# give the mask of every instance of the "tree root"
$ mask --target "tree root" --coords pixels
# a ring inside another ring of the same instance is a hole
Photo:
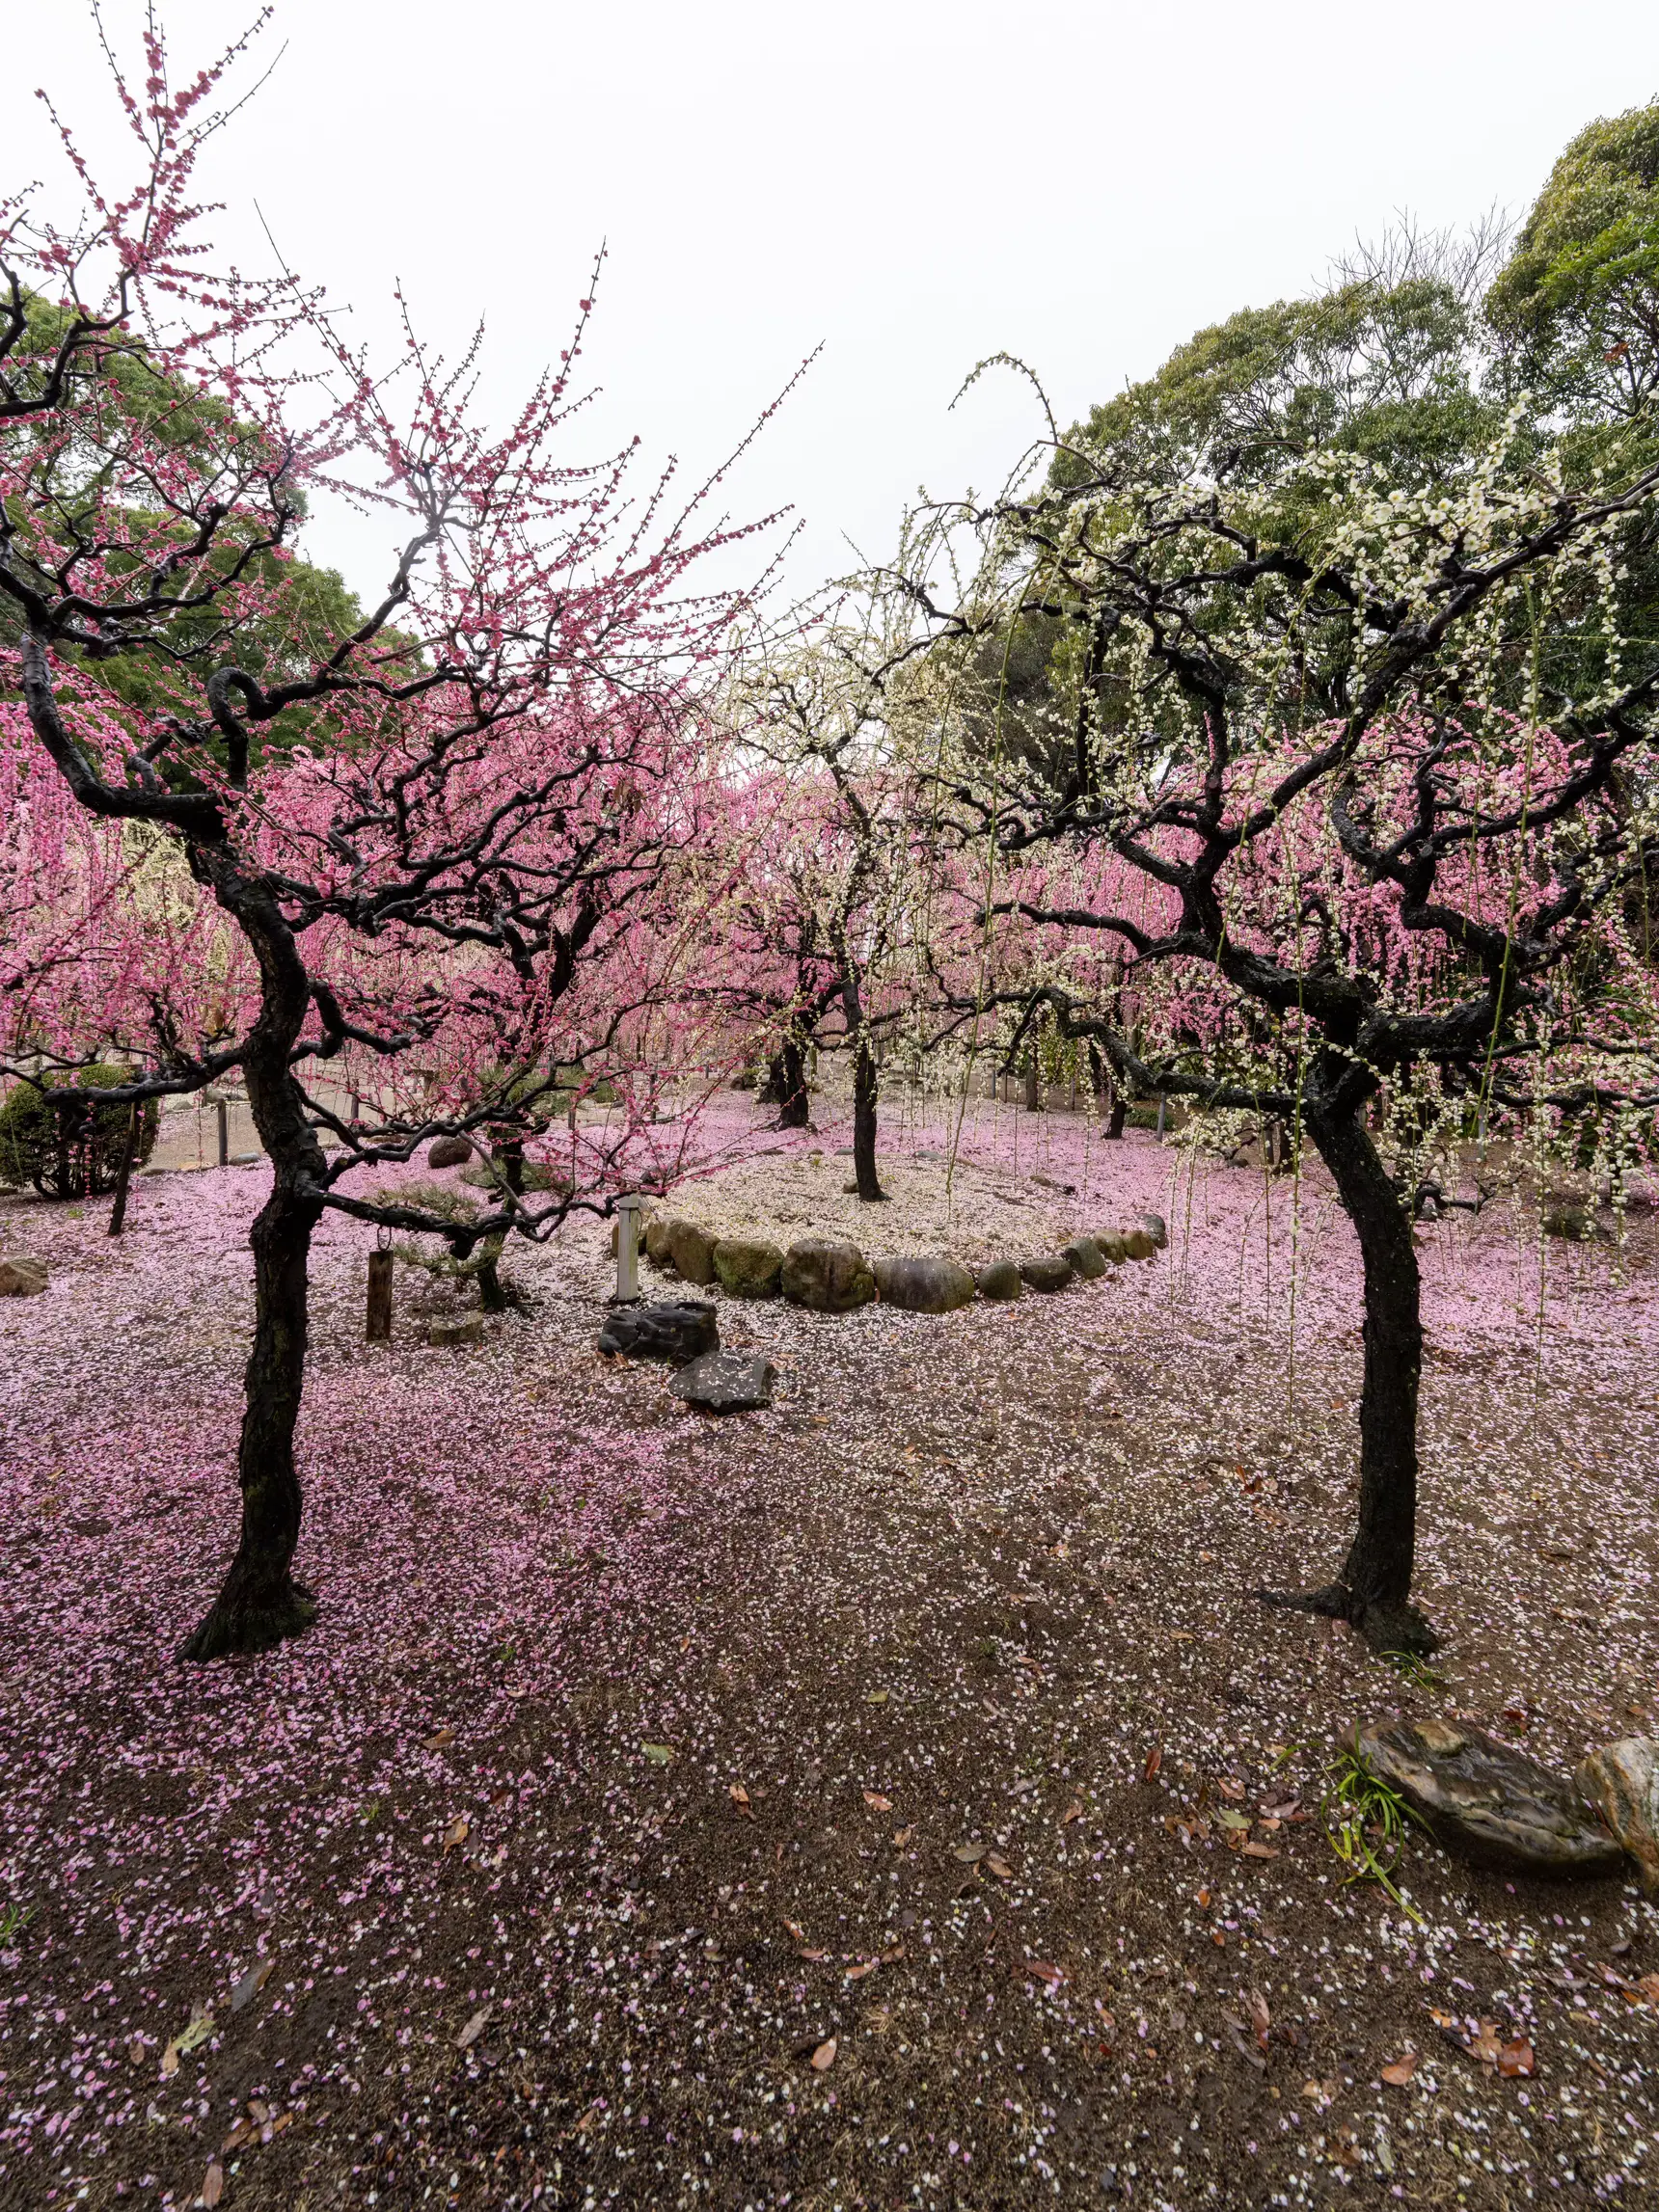
[[[234,1566],[226,1585],[206,1616],[179,1649],[179,1659],[198,1662],[265,1650],[304,1632],[316,1619],[317,1603],[306,1585],[286,1578],[283,1589],[255,1596],[245,1585],[238,1586]]]
[[[1418,1608],[1403,1601],[1363,1601],[1345,1583],[1337,1582],[1305,1592],[1258,1590],[1255,1594],[1261,1603],[1274,1608],[1301,1611],[1344,1621],[1359,1633],[1372,1651],[1380,1656],[1396,1654],[1426,1659],[1439,1648],[1442,1640]]]

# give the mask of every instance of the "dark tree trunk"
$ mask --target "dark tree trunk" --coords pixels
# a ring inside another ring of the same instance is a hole
[[[1417,1421],[1423,1346],[1419,1272],[1409,1216],[1357,1111],[1336,1116],[1308,1112],[1304,1125],[1328,1168],[1359,1239],[1364,1272],[1364,1373],[1360,1421],[1360,1491],[1356,1532],[1337,1582],[1303,1598],[1283,1600],[1347,1620],[1374,1650],[1425,1654],[1437,1647],[1438,1638],[1409,1599],[1413,1576],[1418,1472]]]
[[[806,1049],[802,1039],[786,1034],[774,1065],[773,1080],[780,1128],[804,1128],[810,1125],[810,1104],[807,1084]]]
[[[315,1616],[314,1601],[290,1573],[301,1523],[302,1499],[292,1448],[302,1394],[309,1325],[308,1268],[311,1236],[323,1210],[321,1196],[326,1164],[290,1072],[289,1058],[310,1004],[310,983],[293,938],[266,883],[243,872],[226,846],[194,850],[191,865],[246,932],[261,967],[261,1008],[249,1035],[243,1066],[252,1115],[272,1167],[271,1193],[253,1225],[250,1240],[255,1263],[255,1332],[245,1374],[245,1407],[237,1456],[242,1506],[239,1543],[219,1597],[181,1650],[181,1657],[199,1660],[261,1650],[303,1631]]]
[[[1034,1053],[1027,1061],[1024,1072],[1024,1105],[1026,1110],[1031,1112],[1040,1111],[1042,1106],[1040,1066]]]
[[[481,1308],[486,1312],[497,1313],[505,1312],[514,1302],[507,1286],[499,1275],[500,1239],[489,1239],[477,1264],[476,1275]]]
[[[135,1100],[130,1109],[126,1135],[118,1170],[114,1198],[108,1228],[110,1236],[120,1236],[123,1231],[131,1173],[140,1139],[143,1106]]]
[[[1112,1091],[1111,1103],[1105,1130],[1106,1139],[1122,1140],[1126,1123],[1128,1105],[1127,1101],[1114,1084]]]
[[[857,1197],[864,1201],[882,1201],[886,1196],[881,1186],[877,1167],[877,1129],[879,1076],[875,1057],[866,1033],[860,1030],[854,1044],[854,1153]]]
[[[237,1458],[243,1510],[239,1545],[225,1583],[208,1614],[183,1647],[182,1657],[198,1660],[263,1649],[306,1629],[314,1617],[314,1603],[289,1572],[301,1524],[301,1495],[292,1446],[301,1399],[308,1332],[308,1265],[310,1238],[322,1209],[317,1201],[295,1191],[292,1165],[274,1161],[273,1188],[252,1229],[256,1292],[255,1337],[245,1375],[245,1408]]]

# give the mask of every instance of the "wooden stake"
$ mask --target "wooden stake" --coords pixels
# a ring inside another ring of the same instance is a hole
[[[369,1254],[368,1263],[366,1337],[370,1341],[389,1341],[392,1335],[393,1291],[394,1257],[391,1251],[377,1250]]]

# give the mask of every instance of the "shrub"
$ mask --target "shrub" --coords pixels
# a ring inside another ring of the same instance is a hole
[[[44,1196],[65,1200],[81,1199],[113,1189],[127,1141],[131,1109],[126,1103],[94,1107],[81,1100],[53,1100],[51,1092],[64,1087],[106,1089],[131,1080],[132,1068],[99,1063],[82,1069],[48,1074],[36,1081],[19,1082],[0,1105],[0,1180],[17,1187],[30,1183]],[[158,1104],[152,1098],[142,1106],[135,1166],[147,1162],[153,1148],[159,1122]]]

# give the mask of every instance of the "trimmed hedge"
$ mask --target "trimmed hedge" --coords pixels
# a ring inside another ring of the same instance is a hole
[[[101,1107],[75,1100],[54,1101],[50,1092],[63,1088],[106,1089],[131,1080],[132,1068],[99,1063],[82,1069],[47,1074],[37,1082],[19,1082],[0,1105],[0,1181],[18,1187],[31,1183],[43,1196],[63,1200],[84,1199],[113,1189],[127,1140],[131,1108],[122,1102]],[[142,1105],[135,1167],[148,1161],[153,1148],[159,1125],[159,1105],[152,1098]]]

